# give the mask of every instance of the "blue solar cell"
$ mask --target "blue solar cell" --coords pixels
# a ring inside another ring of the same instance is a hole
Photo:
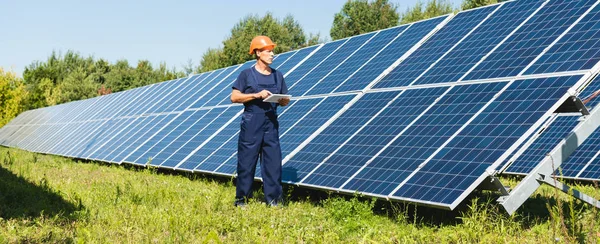
[[[542,159],[563,139],[570,133],[579,122],[579,116],[559,116],[553,121],[549,127],[545,129],[539,137],[506,169],[505,173],[513,173],[524,174],[528,173],[541,162]]]
[[[305,48],[299,50],[291,57],[282,64],[276,64],[275,60],[272,66],[274,67],[278,67],[277,69],[285,75],[291,71],[291,69],[298,65],[298,64],[314,51],[318,46],[313,46]]]
[[[163,103],[163,99],[176,90],[182,85],[187,78],[183,78],[161,83],[154,88],[152,92],[148,92],[138,97],[132,101],[131,105],[133,105],[137,108],[129,113],[116,115],[119,116],[138,116],[149,113],[153,109]]]
[[[289,87],[290,93],[302,95],[308,92],[312,87],[316,85],[324,79],[327,79],[329,73],[334,71],[338,68],[346,69],[345,60],[352,56],[358,50],[371,38],[376,34],[372,32],[363,35],[352,37],[341,45],[340,47],[329,56],[322,59],[320,63],[314,65],[312,70],[305,74],[299,81]],[[349,74],[347,73],[343,74],[346,78]],[[333,89],[330,89],[324,93],[328,93]]]
[[[216,76],[211,83],[210,88],[205,90],[206,92],[188,108],[198,108],[203,107],[205,103],[212,99],[216,92],[220,91],[231,85],[231,80],[237,78],[229,75],[235,70],[241,66],[249,67],[246,65],[250,64],[251,66],[251,62],[247,62],[246,64],[240,65],[231,66],[227,68],[225,68],[223,72]],[[185,109],[181,107],[177,109]]]
[[[57,150],[56,154],[63,155],[70,155],[69,152],[74,151],[78,152],[84,149],[85,145],[83,141],[88,138],[91,137],[98,128],[104,129],[108,126],[107,124],[111,124],[114,122],[108,122],[105,120],[95,120],[97,121],[85,122],[80,123],[78,127],[60,143],[52,148]]]
[[[205,88],[207,85],[207,83],[202,82],[209,74],[208,72],[192,76],[187,79],[183,79],[179,82],[183,83],[176,89],[172,92],[165,96],[165,98],[145,113],[153,113],[172,112],[186,100],[189,99],[192,94],[196,92],[206,92]]]
[[[53,129],[56,133],[53,133],[47,137],[35,148],[33,149],[39,152],[47,153],[50,148],[56,144],[63,138],[67,135],[65,134],[73,130],[74,123],[68,123],[66,124],[58,124],[58,126]],[[1,135],[0,138],[2,137]]]
[[[389,67],[417,43],[425,37],[429,33],[433,31],[435,27],[445,20],[449,16],[443,16],[435,18],[411,24],[406,31],[395,39],[378,54],[375,58],[371,60],[356,73],[350,77],[334,90],[334,92],[340,92],[357,90],[361,90],[376,79],[385,70]],[[392,29],[384,31],[392,31]]]
[[[291,51],[275,55],[272,64],[271,63],[270,67],[278,67],[285,63],[289,59],[296,54],[297,51],[295,50],[296,51]]]
[[[470,193],[467,189],[475,187],[486,175],[485,171],[503,156],[514,143],[520,138],[537,122],[544,119],[544,115],[548,114],[550,108],[561,102],[559,98],[564,98],[568,90],[580,80],[581,76],[568,76],[564,77],[543,78],[524,80],[514,82],[491,103],[452,139],[427,161],[392,194],[395,197],[414,201],[429,202],[451,205],[457,204]]]
[[[206,107],[219,105],[222,101],[227,101],[227,104],[231,104],[230,98],[232,87],[232,85],[243,70],[253,67],[257,61],[250,61],[245,63],[238,69],[232,72],[232,74],[211,91],[212,97],[206,103],[201,106]]]
[[[284,73],[286,76],[286,83],[289,90],[300,80],[308,73],[327,57],[338,49],[341,45],[347,41],[347,39],[343,39],[328,43],[318,50],[307,59],[301,64],[295,68],[293,72]],[[297,62],[302,61],[305,57],[304,57]],[[302,93],[294,94],[295,95],[299,95]],[[296,58],[292,57],[290,60]],[[300,54],[300,51],[297,53]]]
[[[174,167],[180,163],[182,164],[177,168],[193,170],[198,164],[204,160],[203,155],[191,155],[194,151],[201,146],[201,144],[210,139],[211,136],[224,126],[238,114],[242,111],[242,106],[233,106],[228,108],[227,108],[206,127],[197,133],[185,143],[179,145],[177,150],[160,166],[165,167]],[[185,163],[181,163],[187,156],[188,158]]]
[[[469,119],[484,105],[507,84],[502,82],[494,83],[459,86],[453,88],[437,102],[420,118],[394,141],[382,152],[367,165],[362,168],[343,188],[347,190],[357,190],[382,195],[389,195],[397,185],[411,173],[446,141]],[[420,93],[431,96],[428,100],[436,98],[449,88],[439,87],[441,88],[427,89]],[[381,124],[379,128],[386,129],[385,125]],[[399,107],[394,110],[401,110],[406,108]],[[400,123],[391,119],[390,123]],[[361,167],[365,164],[357,166]]]
[[[129,90],[117,93],[106,95],[108,101],[103,104],[99,104],[99,106],[95,109],[96,113],[94,113],[89,117],[85,118],[85,120],[108,119],[114,117],[120,113],[126,113],[134,109],[135,105],[125,106],[136,98],[141,95],[146,94],[146,92],[152,90],[152,85],[150,86],[146,86],[136,89]]]
[[[397,87],[409,85],[430,66],[459,41],[476,26],[487,18],[487,16],[499,6],[495,5],[489,7],[481,8],[470,11],[460,13],[428,40],[390,73],[375,85],[375,88]]]
[[[81,121],[70,124],[67,126],[68,130],[66,130],[64,136],[54,144],[50,145],[46,151],[52,154],[64,155],[63,151],[70,149],[71,142],[73,141],[75,137],[82,137],[85,135],[78,134],[82,129],[82,127],[86,126],[86,122]],[[95,123],[98,123],[98,127],[103,121],[95,121]],[[93,123],[92,121],[87,124]]]
[[[150,123],[153,117],[138,117],[133,120],[130,124],[126,124],[119,128],[116,128],[110,137],[104,141],[104,143],[97,146],[94,152],[90,154],[87,158],[97,160],[102,160],[106,157],[108,157],[110,152],[116,148],[120,143],[127,139],[133,134],[138,131],[139,131],[140,127],[144,127],[146,124]]]
[[[167,160],[174,152],[178,150],[180,146],[192,138],[196,133],[200,132],[211,123],[211,121],[224,111],[224,107],[219,109],[202,110],[192,116],[182,124],[170,131],[168,135],[158,142],[154,147],[150,149],[148,153],[152,153],[142,159],[152,158],[150,164],[158,166]]]
[[[174,102],[172,107],[167,108],[165,111],[182,111],[191,106],[195,102],[199,99],[206,95],[206,94],[210,89],[214,82],[217,82],[215,77],[225,70],[218,70],[214,71],[206,72],[207,73],[202,79],[198,79],[193,82],[198,83],[198,89],[193,90],[193,92],[186,95],[182,100]]]
[[[362,46],[359,52],[353,54],[349,59],[345,61],[343,66],[337,67],[332,73],[327,75],[323,80],[309,90],[305,95],[311,95],[331,93],[335,89],[346,81],[353,74],[358,71],[371,60],[377,57],[377,54],[381,53],[390,42],[407,29],[410,25],[405,25],[383,30],[377,33],[375,37],[371,38],[366,45]]]
[[[200,119],[205,115],[206,111],[203,111],[187,111],[183,112],[167,125],[163,128],[157,133],[151,137],[137,148],[132,151],[129,155],[127,155],[123,161],[126,162],[136,164],[144,164],[149,161],[147,160],[158,153],[164,147],[168,145],[167,140],[164,138],[170,135],[174,138],[174,137],[178,136],[172,132],[177,129],[181,129],[180,133],[183,133],[184,124],[189,127],[193,123]],[[163,144],[159,146],[156,144]]]
[[[532,13],[542,5],[543,1],[514,1],[504,3],[496,12],[443,58],[439,60],[436,64],[413,84],[427,84],[457,81],[478,62],[531,15]]]
[[[330,154],[342,143],[353,134],[392,99],[400,92],[387,92],[385,93],[367,93],[324,130],[283,165],[283,181],[296,183],[301,180]],[[293,140],[295,136],[291,136],[290,140],[283,141],[286,136],[282,138],[282,145],[286,146],[290,143],[295,143],[294,147],[289,149],[296,149],[294,148],[305,140]],[[337,111],[333,110],[331,114],[325,113],[319,117],[327,118]],[[312,127],[319,127],[324,123],[314,123]],[[297,136],[302,136],[301,131],[296,132],[295,130],[291,132],[298,133]],[[311,118],[305,121],[310,122]],[[306,128],[311,129],[308,125]],[[311,131],[317,130],[315,128]]]
[[[309,175],[301,182],[306,184],[319,185],[335,188],[339,188],[369,160],[374,156],[391,141],[434,102],[445,91],[449,89],[446,86],[441,88],[410,90],[402,92],[399,97],[390,99],[391,103],[386,107],[377,115],[363,128],[358,133],[353,135],[343,146],[337,145],[329,145],[338,149],[327,158]],[[385,103],[390,101],[381,101]]]
[[[553,42],[578,18],[596,2],[592,0],[580,0],[576,1],[568,0],[557,0],[550,1],[532,18],[470,73],[466,76],[465,80],[472,80],[490,78],[516,76]]]
[[[107,161],[120,162],[136,148],[143,143],[166,125],[170,123],[178,114],[169,114],[167,115],[157,116],[157,118],[143,128],[139,129],[135,134],[130,137],[130,139],[122,143],[115,150],[109,154],[110,156]]]
[[[577,24],[557,43],[525,72],[525,74],[535,74],[556,72],[580,70],[591,69],[600,59],[600,5],[596,5],[593,10],[589,13]]]
[[[71,151],[68,155],[70,156],[82,158],[90,158],[94,152],[111,139],[114,135],[118,133],[136,120],[136,118],[120,118],[118,119],[112,119],[108,121],[102,126],[93,132],[84,140],[80,142],[80,150]]]

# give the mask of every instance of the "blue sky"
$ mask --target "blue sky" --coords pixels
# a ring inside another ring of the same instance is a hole
[[[293,15],[307,32],[318,33],[328,38],[334,14],[339,12],[346,0],[260,1],[231,1],[227,0],[195,1],[187,0],[183,1],[125,1],[121,0],[87,1],[64,0],[48,1],[32,1],[0,0],[2,11],[0,22],[4,24],[0,41],[0,68],[16,71],[20,76],[25,67],[37,60],[45,60],[53,50],[59,51],[74,50],[85,56],[92,55],[97,58],[103,58],[111,62],[121,59],[127,59],[133,66],[141,59],[148,59],[155,65],[164,60],[168,66],[179,69],[191,59],[194,65],[198,64],[202,54],[208,47],[219,47],[222,40],[226,38],[232,26],[247,14],[257,14],[262,15],[269,11],[279,18],[289,14]],[[415,4],[417,0],[391,0],[399,6],[400,12]],[[449,0],[454,6],[460,6],[460,0]]]

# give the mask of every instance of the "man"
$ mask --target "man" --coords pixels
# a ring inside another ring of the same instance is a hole
[[[278,105],[285,106],[289,103],[289,99],[281,99],[276,103],[263,102],[270,94],[284,94],[288,92],[282,73],[269,67],[273,60],[275,44],[267,36],[257,36],[251,42],[249,54],[255,55],[256,63],[253,67],[242,71],[234,83],[231,98],[232,103],[243,103],[245,108],[242,116],[239,136],[236,193],[235,206],[244,206],[252,194],[251,190],[257,162],[260,155],[262,179],[263,178],[265,201],[271,206],[277,206],[282,200],[281,172],[282,156],[279,141],[279,127],[276,110]]]

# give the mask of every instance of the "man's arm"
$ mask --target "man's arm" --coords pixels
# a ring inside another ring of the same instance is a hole
[[[236,89],[232,90],[231,98],[231,102],[234,103],[245,103],[251,101],[255,99],[264,99],[271,95],[271,93],[267,90],[262,90],[261,92],[257,93],[249,94],[245,94],[240,91]]]

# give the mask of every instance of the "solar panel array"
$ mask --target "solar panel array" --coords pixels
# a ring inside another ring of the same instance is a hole
[[[569,96],[569,90],[578,89],[596,72],[599,33],[589,30],[597,24],[598,2],[589,0],[521,0],[510,1],[352,37],[277,55],[271,67],[283,71],[290,93],[296,97],[288,106],[279,108],[280,134],[283,156],[283,181],[290,184],[406,201],[444,208],[453,209],[535,132]],[[24,112],[0,129],[0,144],[36,152],[117,163],[127,163],[230,176],[235,175],[239,120],[243,107],[229,102],[232,83],[241,71],[254,66],[252,61],[243,64],[117,93]],[[260,169],[255,176],[260,180]]]

